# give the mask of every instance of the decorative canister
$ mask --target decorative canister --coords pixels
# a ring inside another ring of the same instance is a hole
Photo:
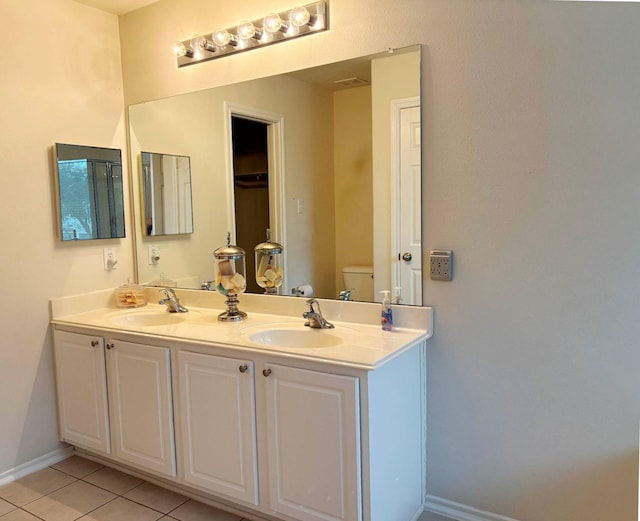
[[[115,291],[116,306],[121,307],[130,308],[139,307],[147,305],[144,287],[133,283],[130,280],[128,283],[116,288]]]
[[[265,294],[278,294],[278,289],[283,283],[282,255],[283,247],[281,244],[271,241],[271,233],[269,228],[266,232],[266,241],[255,246],[254,250],[255,254],[256,283],[265,290]]]
[[[216,249],[213,253],[216,262],[215,275],[215,282],[217,291],[226,297],[227,310],[219,315],[218,319],[222,321],[237,321],[244,320],[247,315],[238,309],[238,295],[245,292],[246,288],[246,273],[245,252],[242,248],[230,244],[230,232],[227,235],[227,245]]]

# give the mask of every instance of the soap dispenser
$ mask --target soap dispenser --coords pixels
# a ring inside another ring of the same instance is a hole
[[[393,323],[391,303],[389,296],[390,292],[389,290],[384,290],[380,292],[383,296],[381,304],[381,326],[384,331],[391,331],[393,328]]]

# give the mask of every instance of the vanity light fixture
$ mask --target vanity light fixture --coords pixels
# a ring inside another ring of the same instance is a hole
[[[247,50],[257,48],[306,35],[324,31],[328,29],[328,21],[327,2],[319,1],[278,13],[270,13],[259,19],[242,21],[236,27],[219,29],[203,35],[197,35],[183,41],[176,42],[173,47],[177,60],[177,66],[181,67],[214,59]]]

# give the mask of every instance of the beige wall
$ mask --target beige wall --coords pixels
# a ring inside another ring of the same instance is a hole
[[[367,86],[337,91],[333,95],[334,131],[335,219],[336,235],[336,290],[345,289],[342,273],[342,267],[353,265],[366,265],[373,266],[373,200],[371,124],[371,87]]]
[[[120,240],[88,241],[60,243],[56,239],[51,146],[57,142],[123,149],[123,160],[127,157],[123,110],[123,92],[117,17],[65,0],[41,0],[27,3],[10,0],[0,0],[0,47],[4,50],[0,54],[0,103],[2,107],[0,130],[0,175],[3,181],[0,196],[0,220],[3,224],[3,244],[0,262],[2,303],[0,315],[0,419],[0,475],[22,464],[58,448],[48,307],[50,297],[117,286],[132,275],[131,223],[127,220],[127,238]],[[102,248],[114,247],[118,260],[117,270],[104,272]],[[129,175],[125,160],[124,173]]]
[[[636,510],[639,398],[640,281],[636,259],[640,257],[640,191],[637,174],[640,115],[636,100],[640,85],[637,38],[640,6],[634,3],[576,2],[543,2],[536,0],[380,0],[376,2],[345,0],[331,2],[331,29],[324,33],[180,70],[167,50],[174,40],[288,6],[276,0],[253,0],[232,4],[202,3],[195,10],[187,0],[165,0],[120,19],[127,104],[418,43],[424,44],[422,60],[424,249],[451,248],[455,253],[453,282],[424,281],[425,303],[436,306],[436,325],[428,356],[428,493],[522,520],[567,521],[632,520]]]

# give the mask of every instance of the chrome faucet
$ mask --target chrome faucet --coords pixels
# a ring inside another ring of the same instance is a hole
[[[312,298],[306,301],[307,305],[309,305],[309,311],[303,313],[303,318],[307,319],[304,325],[313,328],[327,329],[334,328],[334,325],[324,319],[321,312],[319,303],[316,299]]]
[[[351,289],[345,289],[341,291],[340,292],[338,298],[340,300],[348,301],[351,300]]]
[[[167,307],[167,311],[171,313],[184,313],[188,312],[188,309],[181,305],[176,295],[174,290],[171,288],[161,288],[160,291],[166,296],[158,302],[161,304],[165,304]]]

